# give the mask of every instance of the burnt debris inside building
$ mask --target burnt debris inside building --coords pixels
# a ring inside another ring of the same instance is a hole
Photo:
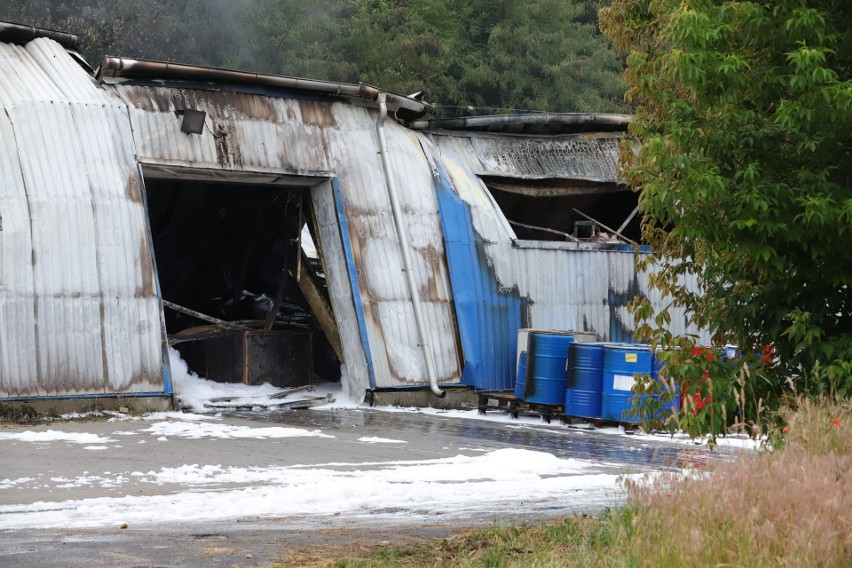
[[[314,376],[330,381],[340,380],[340,362],[303,290],[308,286],[328,305],[328,300],[321,263],[310,240],[311,224],[305,188],[284,186],[239,184],[171,179],[146,179],[149,215],[169,341],[180,352],[192,371],[211,380],[288,387],[311,384]],[[308,242],[302,249],[303,233]]]
[[[486,176],[482,180],[512,226],[518,238],[532,240],[571,241],[640,240],[640,220],[634,211],[638,205],[638,194],[623,184],[587,182],[579,183],[569,180],[521,180]]]

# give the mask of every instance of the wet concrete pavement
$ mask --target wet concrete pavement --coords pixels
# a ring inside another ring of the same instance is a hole
[[[4,429],[0,432],[55,430],[70,433],[89,433],[113,440],[104,450],[82,450],[79,444],[55,442],[44,444],[0,440],[0,566],[260,566],[288,555],[288,551],[320,544],[340,546],[375,545],[381,542],[444,536],[460,526],[532,522],[565,514],[598,512],[607,505],[618,505],[613,499],[580,492],[561,503],[514,503],[502,510],[487,507],[457,516],[428,513],[415,518],[373,511],[365,514],[269,516],[196,521],[183,517],[179,523],[132,523],[126,530],[111,522],[101,527],[16,528],[2,518],[14,514],[15,506],[26,507],[38,502],[58,503],[107,497],[146,496],[155,499],[188,489],[179,483],[138,483],[131,474],[191,464],[209,464],[244,468],[346,463],[361,470],[380,469],[388,462],[434,460],[508,448],[523,448],[592,462],[592,473],[648,473],[688,464],[701,466],[729,457],[722,453],[661,441],[575,429],[559,424],[494,422],[414,412],[387,412],[368,409],[350,409],[226,415],[217,422],[237,427],[260,428],[280,426],[319,430],[335,438],[302,437],[269,439],[247,437],[234,439],[168,437],[168,442],[146,432],[151,421],[76,422]],[[370,444],[359,441],[365,437],[393,438],[406,444]],[[250,480],[228,484],[228,488],[253,485]]]

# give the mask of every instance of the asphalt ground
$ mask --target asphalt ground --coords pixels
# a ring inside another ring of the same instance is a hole
[[[0,480],[30,479],[0,490],[0,506],[71,502],[102,497],[159,496],[186,490],[181,484],[134,483],[132,476],[118,486],[67,484],[63,480],[116,472],[148,471],[191,464],[213,464],[245,468],[340,463],[366,464],[361,469],[380,468],[382,463],[403,460],[432,460],[507,448],[519,448],[545,452],[563,458],[576,458],[593,462],[596,472],[617,473],[655,472],[683,466],[701,467],[731,456],[700,447],[572,428],[561,424],[495,422],[415,412],[389,412],[362,408],[356,409],[234,414],[219,418],[218,423],[251,428],[282,426],[321,430],[335,438],[300,437],[277,439],[191,439],[170,436],[168,443],[122,444],[100,451],[83,451],[75,444],[0,441]],[[613,503],[581,492],[556,502],[471,513],[408,519],[398,514],[295,515],[276,518],[248,516],[214,521],[185,519],[178,523],[155,523],[79,528],[6,528],[0,531],[0,566],[18,567],[137,566],[263,566],[286,558],[305,558],[306,551],[361,550],[387,544],[402,544],[447,536],[463,527],[537,522],[568,514],[595,514]],[[33,426],[0,426],[0,432],[39,431],[49,430],[121,438],[115,432],[137,434],[152,424],[145,420],[62,422]],[[408,442],[404,444],[365,444],[358,441],[364,437],[391,438]]]

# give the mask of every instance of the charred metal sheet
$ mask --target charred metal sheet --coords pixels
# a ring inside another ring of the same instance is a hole
[[[276,172],[280,175],[326,175],[331,168],[326,130],[338,124],[329,101],[304,101],[293,99],[275,99],[255,94],[134,85],[114,85],[106,88],[116,92],[131,108],[130,116],[139,157],[142,162],[162,163],[215,171],[263,171]],[[180,131],[180,115],[186,108],[207,112],[206,126],[202,134],[189,136]]]
[[[4,147],[0,204],[5,216],[0,265],[0,396],[66,396],[111,393],[160,392],[164,391],[159,310],[144,213],[126,108],[119,100],[104,93],[59,44],[42,37],[23,47],[0,43],[0,69],[5,77],[16,77],[0,85],[0,138]]]
[[[435,146],[442,150],[445,148],[464,158],[477,175],[527,179],[558,178],[568,180],[583,180],[601,183],[619,183],[618,167],[619,143],[623,137],[623,133],[597,133],[556,136],[514,136],[474,133],[435,132],[428,135]]]
[[[222,382],[256,385],[267,383],[280,388],[285,388],[312,384],[312,333],[307,331],[231,331],[188,344],[179,344],[178,350],[202,352],[203,368],[195,369],[207,379]],[[209,328],[206,326],[192,330],[200,333],[209,332]],[[187,354],[187,361],[193,360],[193,354]]]
[[[385,186],[375,134],[375,115],[364,109],[352,108],[340,131],[329,131],[329,140],[335,149],[354,263],[359,271],[358,277],[377,388],[428,384],[428,380],[405,276],[389,199]],[[412,254],[414,278],[417,283],[438,382],[446,384],[458,383],[461,375],[461,356],[455,331],[455,318],[446,265],[440,217],[429,168],[416,137],[409,131],[392,123],[388,129],[388,150],[392,171],[400,191],[400,200]],[[347,144],[346,130],[371,133],[357,144]]]

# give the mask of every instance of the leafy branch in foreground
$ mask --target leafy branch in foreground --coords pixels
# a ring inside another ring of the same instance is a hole
[[[852,194],[852,28],[848,27],[852,4],[830,0],[784,0],[772,3],[737,1],[618,0],[600,12],[601,29],[627,56],[627,99],[636,107],[631,135],[641,142],[638,153],[623,151],[626,179],[640,194],[644,238],[656,253],[644,266],[654,268],[650,286],[672,299],[672,305],[684,307],[695,326],[710,330],[716,344],[738,343],[747,358],[759,360],[766,345],[773,349],[771,374],[745,361],[745,380],[757,406],[776,407],[787,393],[852,395]],[[647,308],[636,303],[636,316],[650,318],[643,331],[659,344],[679,343],[682,356],[691,352],[694,340],[672,337]],[[701,293],[683,285],[694,278]],[[726,393],[731,397],[738,388],[736,379]]]

